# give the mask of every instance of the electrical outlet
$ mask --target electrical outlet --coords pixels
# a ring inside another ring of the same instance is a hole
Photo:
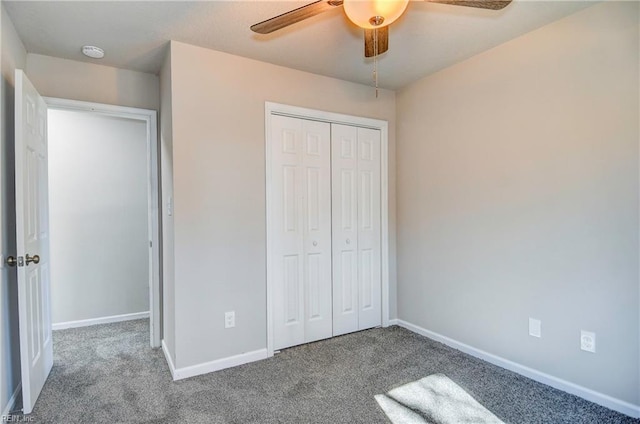
[[[225,328],[230,328],[235,327],[235,311],[225,312]]]
[[[596,333],[592,332],[581,330],[581,337],[580,342],[581,350],[588,351],[586,352],[596,353]]]
[[[537,319],[531,318],[529,318],[529,335],[531,336],[540,338],[541,336],[541,321]]]

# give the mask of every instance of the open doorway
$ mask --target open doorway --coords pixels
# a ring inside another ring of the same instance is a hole
[[[160,278],[158,198],[157,136],[155,111],[51,98],[47,98],[48,116],[48,151],[51,296],[52,328],[55,330],[149,318],[151,347],[160,347]]]

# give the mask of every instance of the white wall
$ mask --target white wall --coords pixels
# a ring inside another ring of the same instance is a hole
[[[9,255],[16,255],[15,226],[14,148],[14,68],[24,69],[26,62],[26,51],[13,26],[5,10],[4,4],[0,3],[1,57],[0,106],[0,192],[0,237],[2,260]],[[3,413],[9,399],[20,382],[20,369],[17,304],[17,275],[15,269],[5,267],[0,270],[0,413]]]
[[[149,311],[149,257],[147,165],[147,129],[144,121],[113,117],[83,112],[51,109],[48,114],[50,235],[52,320],[53,324]]]
[[[298,71],[198,47],[171,42],[171,73],[175,247],[175,362],[179,368],[266,348],[265,199],[264,104],[266,100],[316,109],[388,120],[390,137],[390,238],[392,245],[391,258],[395,258],[395,173],[395,92],[382,90],[377,100],[374,88]],[[236,328],[224,329],[224,311],[236,311]],[[395,295],[395,262],[389,279]],[[163,215],[166,219],[166,201]]]
[[[160,109],[160,147],[162,202],[165,206],[162,210],[162,239],[163,257],[162,261],[163,319],[163,341],[171,359],[175,364],[175,292],[174,269],[174,255],[173,214],[168,215],[166,206],[168,202],[172,202],[173,190],[172,143],[172,115],[171,52],[168,47],[161,71],[160,76],[161,104]]]
[[[35,54],[29,53],[27,57],[26,71],[29,78],[41,95],[45,96],[141,108],[156,110],[159,108],[159,80],[156,75],[140,72],[121,69],[97,64],[76,61]]]
[[[639,3],[605,1],[412,84],[398,93],[398,302],[399,318],[450,338],[629,403],[640,405],[639,308],[639,158]],[[579,350],[580,329],[597,332],[597,354]],[[542,319],[542,339],[528,336],[528,317]]]

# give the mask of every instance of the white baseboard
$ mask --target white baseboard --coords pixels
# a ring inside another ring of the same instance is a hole
[[[397,319],[392,319],[388,320],[388,326],[399,325],[399,320]]]
[[[5,407],[2,412],[2,416],[5,417],[9,416],[12,410],[14,410],[17,399],[21,391],[21,383],[18,383],[18,384],[12,395],[9,399],[6,406]]]
[[[125,321],[149,318],[150,314],[148,310],[147,312],[142,312],[119,315],[97,318],[82,320],[57,323],[52,324],[53,331],[58,330],[82,327],[101,324],[113,323]]]
[[[397,325],[463,352],[493,364],[509,370],[539,382],[582,398],[618,412],[628,415],[634,418],[640,418],[640,405],[635,405],[630,403],[550,375],[509,360],[479,349],[410,323],[399,319]]]
[[[240,354],[233,356],[188,367],[174,369],[172,373],[174,380],[179,380],[220,370],[241,365],[252,362],[268,358],[267,348]],[[168,366],[172,367],[172,363]]]
[[[168,365],[172,377],[175,382],[176,379],[175,374],[175,366],[172,359],[168,349],[165,343],[165,342],[164,338],[161,343],[162,349],[163,352]]]

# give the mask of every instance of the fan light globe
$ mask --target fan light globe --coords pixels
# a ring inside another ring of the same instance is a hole
[[[407,7],[409,0],[344,0],[344,10],[348,18],[355,24],[364,29],[370,29],[383,27],[392,23],[400,17]],[[383,18],[381,23],[379,18]]]

